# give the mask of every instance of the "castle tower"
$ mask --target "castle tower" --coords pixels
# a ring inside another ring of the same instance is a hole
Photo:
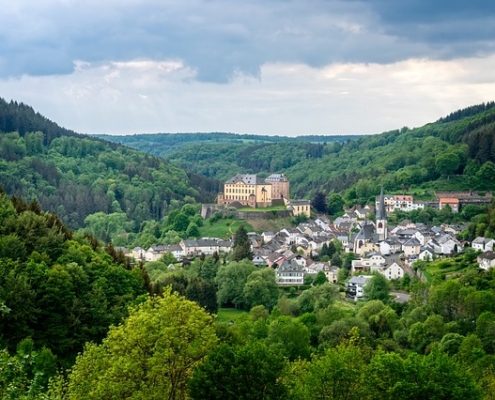
[[[386,212],[385,203],[384,199],[383,186],[382,186],[379,200],[377,209],[376,210],[376,232],[378,235],[379,240],[386,240],[388,236],[387,219]]]

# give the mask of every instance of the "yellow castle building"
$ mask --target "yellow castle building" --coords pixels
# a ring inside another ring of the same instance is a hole
[[[284,174],[273,174],[265,179],[262,179],[253,174],[238,174],[225,182],[223,192],[218,194],[217,204],[231,204],[235,202],[254,208],[259,207],[268,207],[272,205],[273,200],[281,200],[285,203],[289,198],[289,182]]]

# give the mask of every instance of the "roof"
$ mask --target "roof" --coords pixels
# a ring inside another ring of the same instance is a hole
[[[310,205],[310,200],[306,200],[300,199],[302,200],[291,200],[290,203],[292,205]]]
[[[360,230],[357,235],[356,234],[355,240],[369,240],[373,239],[375,227],[371,224],[365,224]]]
[[[265,181],[265,182],[269,183],[276,182],[287,182],[288,180],[284,174],[272,174],[266,178]]]
[[[244,184],[248,184],[255,185],[259,183],[257,176],[254,174],[238,174],[233,177],[229,179],[224,183],[229,184],[234,184],[238,182],[243,182]]]
[[[482,253],[479,257],[480,259],[495,260],[495,252],[491,251],[489,251]]]
[[[372,276],[368,275],[361,275],[357,276],[352,276],[348,283],[350,284],[354,284],[363,286],[365,285],[371,280]]]
[[[420,244],[420,243],[416,238],[412,238],[408,240],[404,243],[404,246],[419,246]]]
[[[296,263],[298,262],[294,259],[289,260],[291,261],[284,261],[277,269],[277,274],[279,274],[283,272],[304,272],[305,268],[302,264]]]

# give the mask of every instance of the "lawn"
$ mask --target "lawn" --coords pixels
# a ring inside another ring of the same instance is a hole
[[[200,237],[215,237],[227,239],[231,237],[241,225],[244,225],[247,231],[252,231],[253,227],[249,224],[242,220],[230,219],[220,219],[212,223],[208,220],[204,221],[204,226],[199,227]]]
[[[217,317],[217,321],[225,323],[230,322],[237,322],[243,319],[248,315],[247,311],[231,308],[221,308],[218,310]]]
[[[246,207],[239,208],[238,211],[247,212],[263,212],[280,211],[284,211],[288,209],[284,206],[272,206],[270,207],[262,207],[258,208]]]

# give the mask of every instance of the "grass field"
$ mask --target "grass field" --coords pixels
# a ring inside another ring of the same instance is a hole
[[[263,212],[280,211],[284,211],[288,209],[284,206],[274,206],[270,207],[263,207],[257,208],[247,207],[239,208],[238,211],[247,212],[257,212],[255,213]]]
[[[247,311],[230,308],[220,308],[217,314],[217,318],[218,322],[237,322],[247,317],[248,313]]]
[[[233,219],[221,219],[212,223],[208,220],[205,221],[203,226],[199,227],[200,237],[215,237],[222,238],[226,239],[231,237],[241,225],[244,225],[247,231],[252,231],[253,227],[245,221]]]

